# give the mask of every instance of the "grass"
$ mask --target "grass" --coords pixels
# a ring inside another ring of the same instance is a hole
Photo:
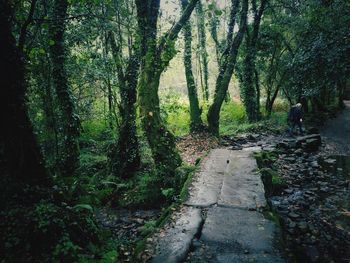
[[[279,102],[271,116],[267,117],[267,115],[262,108],[262,120],[256,123],[249,123],[247,120],[246,113],[243,105],[238,101],[232,101],[228,102],[224,102],[221,109],[220,116],[220,135],[233,135],[246,132],[250,132],[264,130],[278,130],[287,125],[286,119],[287,111],[282,102]],[[189,133],[190,118],[188,101],[178,96],[167,96],[162,102],[161,106],[162,112],[162,116],[171,132],[176,136],[183,136]],[[205,104],[201,106],[203,111],[202,116],[203,123],[207,124],[206,116],[208,111],[208,105]]]

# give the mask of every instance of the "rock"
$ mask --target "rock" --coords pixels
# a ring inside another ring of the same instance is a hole
[[[303,148],[306,150],[313,150],[311,151],[306,151],[308,152],[312,152],[318,149],[322,142],[320,134],[310,134],[312,135],[301,136],[303,137],[298,137],[295,144],[297,145],[295,146],[299,148]]]
[[[296,160],[296,158],[294,157],[286,157],[285,160],[289,162],[294,163]]]
[[[285,189],[284,192],[288,194],[291,194],[293,191],[293,189]]]
[[[307,133],[308,135],[315,134],[319,134],[319,130],[315,127],[309,127],[311,128],[307,129]]]
[[[303,151],[302,149],[297,149],[294,151],[294,155],[295,154],[300,157],[301,156],[302,156],[304,152]]]
[[[323,170],[330,171],[334,171],[335,167],[337,162],[336,159],[328,158],[329,159],[322,160],[321,165],[322,163],[322,167],[325,169]]]
[[[319,253],[319,252],[316,247],[312,246],[311,246],[306,249],[306,254],[310,261],[311,262],[317,262],[318,259],[320,254]]]
[[[316,152],[321,144],[319,140],[317,139],[307,139],[306,141],[302,143],[302,147],[305,151],[310,153],[311,152]]]
[[[277,143],[276,147],[282,149],[289,149],[289,144],[285,142],[280,142],[278,143]]]
[[[311,167],[315,168],[319,168],[320,167],[317,161],[313,161],[312,163],[311,161]]]
[[[290,223],[288,225],[289,228],[295,228],[297,224],[293,221],[290,221]]]
[[[291,212],[287,215],[291,218],[295,218],[293,219],[298,218],[299,218],[299,215],[293,212]]]
[[[298,223],[298,227],[302,232],[306,232],[308,228],[308,226],[306,222],[304,221],[302,221]]]

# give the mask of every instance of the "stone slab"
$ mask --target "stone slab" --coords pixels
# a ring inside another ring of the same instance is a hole
[[[181,212],[181,214],[177,220],[176,219],[175,225],[166,229],[161,243],[159,243],[154,256],[152,260],[153,263],[176,263],[183,262],[187,255],[191,244],[194,237],[197,233],[202,225],[202,221],[201,210],[196,208],[188,207],[184,207]]]
[[[255,158],[252,157],[252,151],[234,151],[231,155],[230,162],[226,170],[220,195],[218,202],[219,205],[230,205],[236,207],[252,209],[257,209],[266,206],[264,187],[259,174],[257,174],[257,164]]]
[[[202,232],[201,240],[210,250],[214,258],[212,262],[277,262],[284,262],[278,251],[275,241],[278,233],[276,225],[272,221],[265,219],[261,213],[254,211],[248,211],[244,209],[218,206],[210,209],[207,216]]]

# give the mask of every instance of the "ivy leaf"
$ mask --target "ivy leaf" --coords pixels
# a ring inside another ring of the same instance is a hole
[[[91,205],[87,204],[78,204],[73,207],[75,210],[84,210],[84,209],[89,211],[92,212],[93,212],[93,209]]]

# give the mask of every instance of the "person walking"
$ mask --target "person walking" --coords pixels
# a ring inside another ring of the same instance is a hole
[[[298,126],[300,135],[302,135],[304,134],[302,126],[302,105],[301,103],[297,103],[297,104],[292,106],[289,111],[288,116],[289,132],[290,136],[294,136],[294,132],[295,126]]]

